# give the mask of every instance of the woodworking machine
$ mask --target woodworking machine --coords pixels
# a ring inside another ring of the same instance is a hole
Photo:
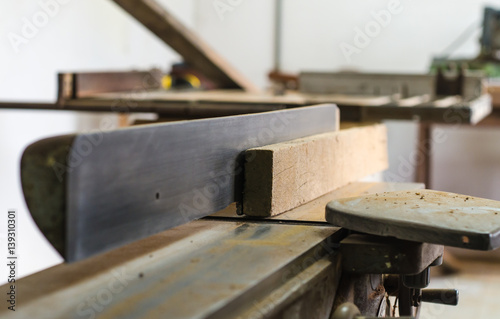
[[[480,75],[464,72],[442,72],[426,75],[396,75],[304,72],[299,76],[300,90],[278,95],[259,91],[153,0],[113,0],[181,54],[189,66],[210,80],[210,85],[221,90],[165,90],[163,71],[155,70],[145,72],[59,73],[58,101],[54,104],[0,103],[0,107],[129,113],[150,112],[160,114],[157,123],[52,137],[35,142],[26,149],[21,160],[21,179],[25,201],[38,227],[66,262],[0,288],[19,291],[19,303],[15,312],[0,307],[1,318],[297,318],[340,319],[386,317],[417,318],[423,302],[458,305],[458,291],[451,289],[428,289],[431,268],[442,264],[444,245],[483,251],[495,249],[500,245],[500,202],[424,189],[424,184],[369,182],[360,180],[388,168],[386,126],[373,122],[388,118],[476,124],[491,112],[490,96],[484,93]]]
[[[366,318],[384,316],[418,317],[422,302],[457,305],[458,291],[451,289],[426,290],[430,280],[430,267],[441,265],[444,245],[479,250],[491,250],[500,246],[500,202],[468,196],[424,190],[422,184],[374,183],[355,182],[360,176],[354,173],[362,169],[365,174],[384,169],[387,165],[385,130],[378,124],[339,128],[339,114],[335,105],[316,105],[302,108],[237,116],[146,125],[103,132],[55,137],[36,142],[26,149],[21,164],[23,190],[31,214],[42,232],[68,262],[19,280],[15,287],[24,297],[15,314],[22,317],[55,318]],[[2,317],[13,317],[13,312],[1,309]]]

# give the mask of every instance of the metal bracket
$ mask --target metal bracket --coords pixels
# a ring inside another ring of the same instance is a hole
[[[443,254],[444,247],[439,245],[402,240],[391,237],[385,237],[362,234],[352,234],[341,241],[341,244],[339,249],[342,256],[343,271],[353,273],[378,274],[403,274],[408,275],[421,273]]]

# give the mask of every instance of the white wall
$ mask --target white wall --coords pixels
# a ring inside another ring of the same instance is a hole
[[[431,56],[441,51],[473,21],[481,21],[482,8],[481,1],[425,0],[421,1],[403,0],[398,1],[382,0],[369,1],[355,0],[341,2],[324,0],[302,1],[301,0],[286,1],[285,30],[285,44],[287,49],[284,55],[285,67],[295,71],[307,69],[324,70],[354,69],[377,72],[422,72],[428,69]],[[375,35],[361,52],[352,54],[349,62],[344,55],[341,48],[342,43],[354,45],[355,29],[358,28],[364,31],[375,19],[372,14],[377,14],[382,10],[389,11],[390,3],[395,3],[395,9],[386,26],[382,26],[378,32],[374,29]],[[462,53],[473,54],[476,50],[475,39],[463,46]]]
[[[420,1],[406,0],[399,0],[400,13],[391,15],[391,21],[378,32],[361,52],[350,56],[350,61],[342,54],[341,43],[354,44],[355,28],[363,29],[374,20],[372,14],[387,9],[392,0],[361,0],[339,1],[317,0],[285,0],[283,7],[283,38],[282,57],[284,71],[297,72],[304,70],[327,70],[354,69],[377,72],[425,72],[428,68],[433,55],[440,53],[467,28],[473,23],[481,24],[484,4],[500,7],[500,1],[482,1],[424,0]],[[200,34],[247,75],[262,86],[267,83],[264,78],[272,63],[274,1],[259,0],[245,1],[230,1],[238,4],[219,15],[214,2],[230,3],[226,0],[197,1],[197,24]],[[458,50],[456,55],[474,56],[478,51],[478,32]]]
[[[497,200],[500,200],[500,126],[494,129],[482,127],[461,127],[455,128],[440,125],[434,128],[435,131],[441,129],[446,139],[442,145],[434,145],[434,159],[432,167],[432,188],[439,190],[449,191]]]
[[[260,87],[264,87],[268,84],[267,75],[272,67],[274,35],[273,35],[274,1],[266,0],[250,0],[230,1],[224,0],[206,1],[198,0],[195,17],[199,34],[231,63],[235,66],[245,75]],[[223,7],[218,6],[219,3],[228,5]]]
[[[365,48],[350,56],[350,63],[342,53],[341,43],[354,44],[355,27],[363,28],[374,19],[370,14],[387,8],[389,0],[361,0],[339,1],[317,0],[286,0],[284,4],[282,62],[284,71],[357,69],[362,71],[425,72],[433,55],[439,53],[474,21],[481,22],[483,1],[423,0],[419,1],[401,0],[402,12],[391,16],[391,22],[378,33]],[[38,1],[18,0],[2,2],[0,6],[0,100],[25,101],[53,101],[56,96],[56,75],[57,71],[140,69],[155,67],[165,68],[178,59],[177,55],[164,45],[110,1],[98,0],[69,0],[27,44],[20,46],[17,54],[8,40],[9,32],[20,33],[24,17],[31,19],[41,8]],[[238,1],[216,0],[163,0],[162,2],[190,26],[194,28],[235,66],[261,87],[267,86],[267,73],[272,67],[274,1],[266,0]],[[96,126],[101,117],[50,111],[0,111],[0,215],[11,207],[19,210],[19,233],[22,276],[60,261],[33,225],[20,191],[19,178],[19,161],[21,152],[27,144],[46,136],[70,132]],[[435,174],[432,185],[437,188],[499,199],[499,183],[495,177],[499,175],[498,130],[463,128],[448,132],[449,139],[436,148],[433,167]],[[416,136],[416,123],[390,121],[389,136],[391,169],[403,181],[411,180],[413,172],[400,174],[398,168],[412,153]],[[474,56],[478,51],[477,34],[460,48],[458,55]],[[222,13],[215,8],[218,1],[231,5],[231,9]],[[6,218],[0,218],[0,236],[4,236]],[[488,2],[500,8],[500,0]],[[0,272],[0,282],[6,277]]]
[[[20,45],[17,52],[10,43],[9,34],[15,33],[21,36],[25,18],[30,20],[43,10],[39,1],[17,0],[19,1],[3,1],[0,7],[0,101],[56,101],[56,73],[62,71],[148,69],[154,67],[168,68],[172,62],[179,61],[178,55],[158,40],[111,1],[95,0],[66,0],[67,4],[52,7],[54,13],[47,22],[28,43]],[[27,145],[44,137],[89,129],[96,126],[103,117],[114,116],[108,114],[99,116],[87,113],[81,113],[53,111],[28,111],[0,110],[0,217],[0,242],[2,247],[6,248],[5,240],[7,210],[14,207],[18,212],[18,252],[20,256],[18,274],[23,276],[50,266],[61,261],[60,257],[49,245],[33,223],[23,199],[19,179],[19,164],[22,151]],[[193,1],[163,1],[186,24],[193,26]],[[6,267],[0,267],[0,282],[6,282]],[[55,3],[50,0],[42,0],[41,3]]]

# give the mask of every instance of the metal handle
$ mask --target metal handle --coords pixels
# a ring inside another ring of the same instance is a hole
[[[422,294],[421,299],[422,302],[426,302],[439,304],[457,306],[459,298],[459,294],[458,290],[454,289],[426,289],[422,290]]]

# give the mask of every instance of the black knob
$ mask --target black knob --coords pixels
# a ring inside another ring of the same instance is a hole
[[[408,287],[409,288],[420,289],[424,288],[428,286],[430,281],[430,269],[428,266],[425,270],[418,274],[412,275],[406,275],[402,276],[404,286]]]

